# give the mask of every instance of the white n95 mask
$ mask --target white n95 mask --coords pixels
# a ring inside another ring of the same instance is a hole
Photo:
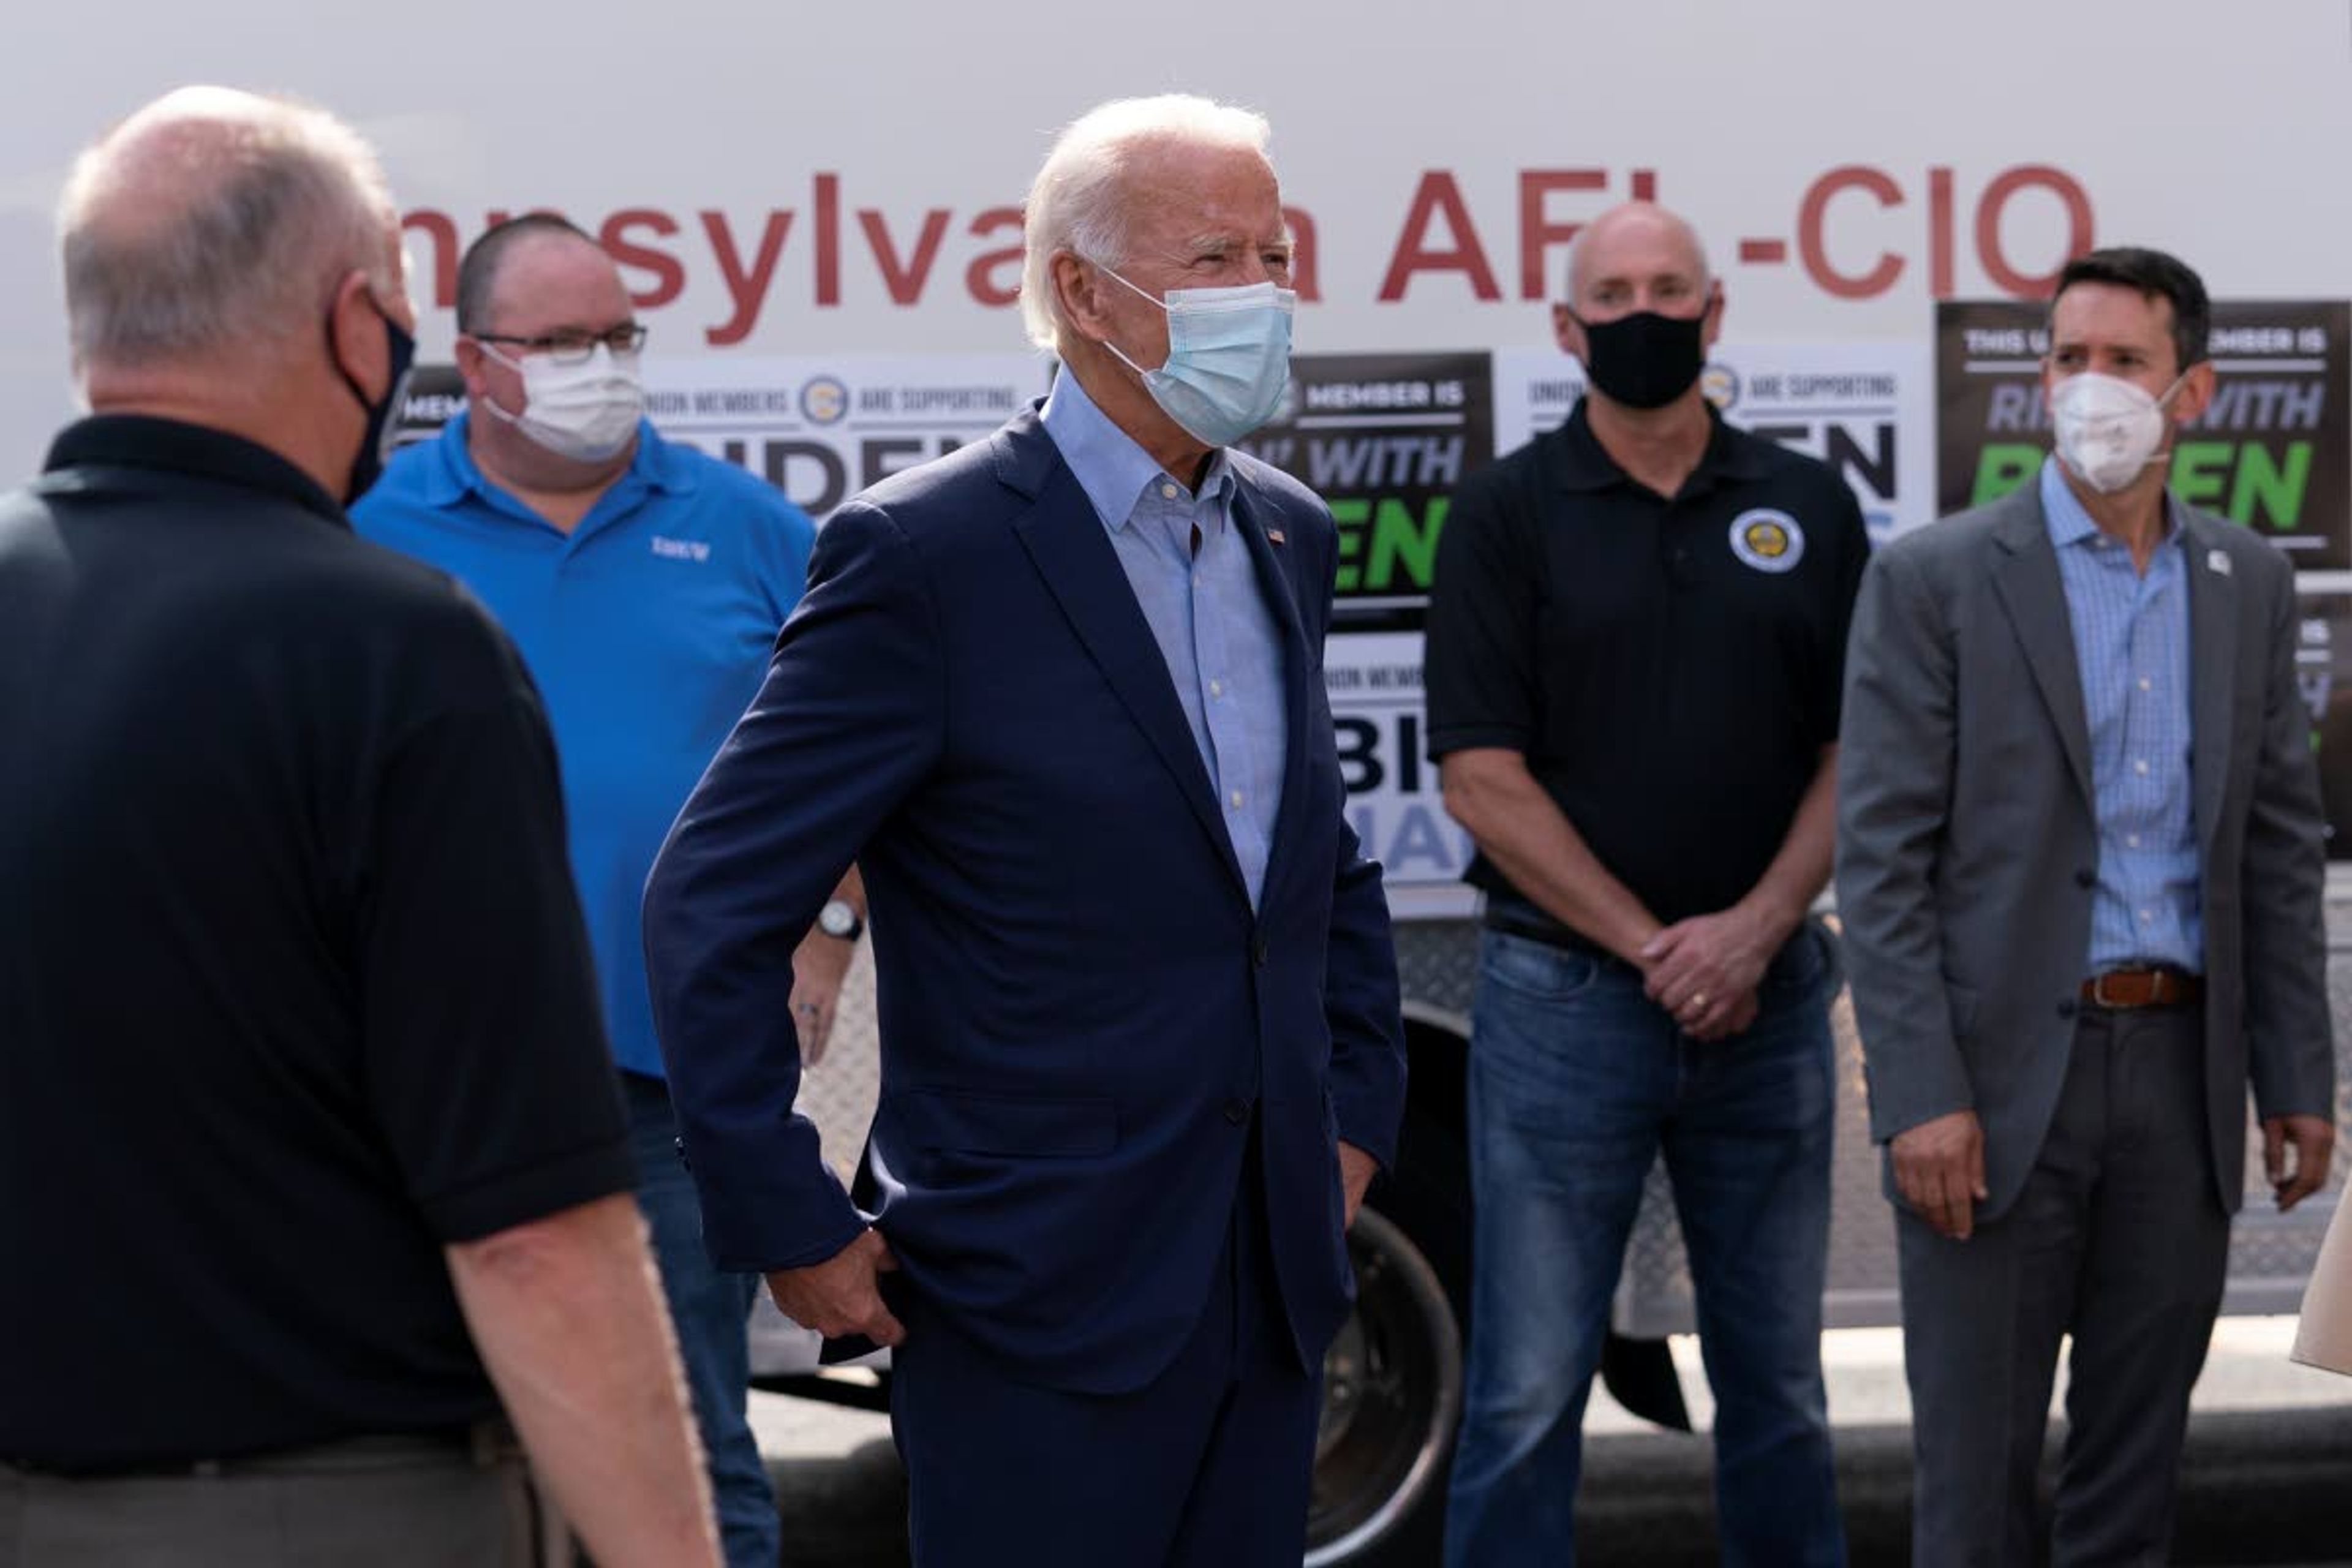
[[[1157,370],[1144,370],[1107,340],[1103,346],[1139,374],[1157,405],[1183,429],[1210,447],[1226,447],[1264,425],[1278,406],[1289,379],[1289,358],[1296,293],[1267,281],[1253,285],[1171,290],[1163,301],[1106,267],[1107,274],[1168,312],[1170,346],[1166,363]]]
[[[511,414],[486,397],[480,405],[552,454],[577,461],[600,462],[620,452],[635,434],[645,406],[635,353],[616,353],[600,342],[587,359],[575,364],[557,364],[549,355],[533,353],[513,360],[485,342],[482,353],[517,371],[523,380],[525,401],[521,413]]]
[[[2179,377],[2159,399],[2131,382],[2099,373],[2086,371],[2061,381],[2050,398],[2055,448],[2063,463],[2098,493],[2113,493],[2129,487],[2152,462],[2158,461],[2168,425],[2161,405],[2181,383]]]

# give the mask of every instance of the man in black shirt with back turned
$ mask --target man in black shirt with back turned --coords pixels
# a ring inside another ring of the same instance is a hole
[[[1825,466],[1725,426],[1699,385],[1724,304],[1690,226],[1653,205],[1609,211],[1577,238],[1555,330],[1591,386],[1568,423],[1469,479],[1444,532],[1427,629],[1428,718],[1446,803],[1479,847],[1471,877],[1488,895],[1468,1079],[1476,1223],[1468,1400],[1453,1479],[1446,1555],[1454,1568],[1570,1563],[1582,1413],[1646,1172],[1664,1151],[1692,1265],[1703,1351],[1716,1399],[1717,1495],[1727,1562],[1798,1565],[1843,1562],[1819,1356],[1833,1105],[1826,941],[1804,916],[1830,872],[1838,703],[1846,626],[1868,544],[1853,497]]]
[[[641,1223],[569,877],[551,745],[523,667],[499,632],[446,578],[357,540],[341,509],[365,484],[411,349],[394,207],[372,153],[323,111],[217,89],[189,89],[145,107],[85,153],[68,182],[59,220],[75,364],[93,414],[58,437],[44,477],[0,504],[0,1563],[509,1564],[531,1560],[530,1499],[499,1397],[563,1512],[608,1566],[715,1563],[710,1508]]]

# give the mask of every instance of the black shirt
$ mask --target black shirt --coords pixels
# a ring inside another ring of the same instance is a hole
[[[326,493],[264,447],[186,424],[116,415],[82,421],[58,437],[44,479],[0,502],[0,1461],[92,1472],[280,1448],[362,1433],[453,1427],[496,1408],[447,1278],[442,1248],[630,1187],[632,1174],[569,874],[552,745],[521,662],[488,618],[446,577],[355,538]]]
[[[1479,746],[1516,750],[1602,863],[1665,922],[1729,907],[1754,888],[1784,840],[1800,800],[1836,733],[1844,644],[1869,542],[1853,493],[1826,465],[1714,420],[1708,448],[1679,494],[1669,500],[1628,478],[1598,443],[1580,404],[1564,425],[1470,476],[1454,500],[1440,543],[1426,628],[1425,671],[1431,756]],[[1482,855],[1467,878],[1491,894],[1513,894],[1507,881]]]

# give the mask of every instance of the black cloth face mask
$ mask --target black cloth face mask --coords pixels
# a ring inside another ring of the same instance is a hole
[[[343,504],[346,509],[356,503],[382,473],[391,416],[402,402],[414,363],[415,344],[413,335],[376,307],[386,331],[389,375],[384,397],[372,402],[338,357],[334,358],[339,374],[368,416],[362,440],[352,464]],[[333,357],[331,315],[329,321],[331,357]]]
[[[1676,400],[1694,384],[1704,367],[1702,334],[1708,312],[1704,310],[1693,317],[1671,317],[1644,310],[1598,324],[1569,312],[1582,328],[1587,341],[1586,371],[1591,385],[1614,402],[1636,409],[1654,409]]]

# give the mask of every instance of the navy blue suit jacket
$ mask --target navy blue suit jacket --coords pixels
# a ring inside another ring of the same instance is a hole
[[[1175,1355],[1203,1306],[1255,1134],[1275,1268],[1301,1362],[1316,1366],[1350,1298],[1335,1139],[1391,1159],[1405,1073],[1394,956],[1379,872],[1349,830],[1321,665],[1335,568],[1335,531],[1323,504],[1289,477],[1237,453],[1234,514],[1283,637],[1288,765],[1259,908],[1254,911],[1168,670],[1102,523],[1033,408],[982,442],[888,480],[841,509],[820,532],[806,594],[783,630],[761,691],[680,814],[647,886],[646,932],[656,1016],[711,1251],[723,1268],[762,1271],[821,1262],[856,1237],[864,1219],[820,1161],[814,1128],[792,1111],[800,1067],[788,1005],[792,952],[853,858],[867,888],[879,980],[881,1092],[860,1193],[912,1282],[977,1342],[1040,1383],[1101,1393],[1139,1388]]]

